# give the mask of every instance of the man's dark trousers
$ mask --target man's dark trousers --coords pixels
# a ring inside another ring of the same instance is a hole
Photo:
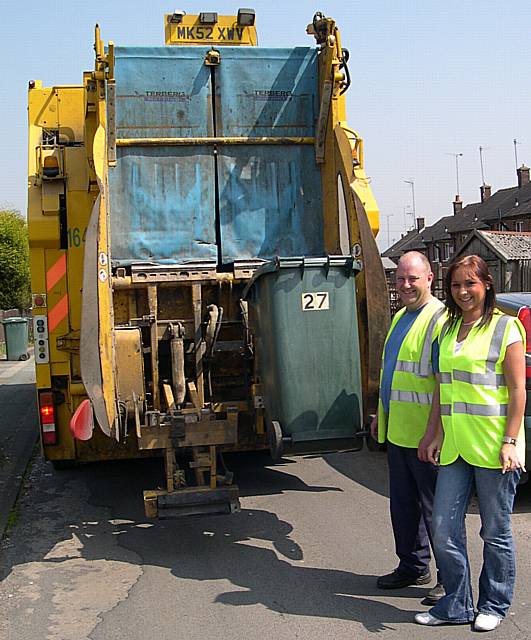
[[[390,489],[390,508],[397,555],[400,561],[398,569],[402,573],[416,577],[427,573],[431,556],[430,545],[432,526],[432,510],[438,469],[432,464],[420,461],[417,456],[417,449],[397,446],[389,442],[387,443]]]

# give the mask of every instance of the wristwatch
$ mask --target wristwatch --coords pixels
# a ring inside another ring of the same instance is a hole
[[[508,444],[515,445],[517,444],[517,439],[509,436],[505,436],[501,439],[504,444]]]

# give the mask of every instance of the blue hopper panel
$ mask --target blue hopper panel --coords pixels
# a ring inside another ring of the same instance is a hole
[[[258,145],[250,146],[222,147],[218,155],[222,257],[223,263],[229,263],[236,259],[270,259],[276,256],[324,256],[321,179],[316,163],[313,146],[291,145]]]
[[[110,202],[111,206],[111,250],[113,261],[118,264],[149,261],[167,263],[178,263],[203,260],[217,260],[215,221],[214,159],[210,149],[202,147],[127,147],[119,149],[117,166],[109,169]]]
[[[213,152],[207,147],[160,146],[143,146],[117,147],[117,166],[109,168],[111,235],[112,258],[117,263],[145,262],[177,263],[201,260],[217,260],[215,229],[215,176]],[[116,47],[115,52],[116,101],[116,122],[117,138],[149,138],[200,137],[212,135],[211,82],[210,71],[204,64],[207,47],[174,48],[166,47],[147,48],[131,47]]]
[[[203,63],[209,47],[115,47],[116,106],[116,129],[118,138],[175,137],[196,137],[213,135],[210,69]]]
[[[313,48],[299,47],[292,49],[281,49],[228,47],[221,50],[221,63],[216,69],[216,91],[217,105],[216,116],[217,136],[279,137],[290,136],[310,137],[314,135],[319,106],[317,51]]]

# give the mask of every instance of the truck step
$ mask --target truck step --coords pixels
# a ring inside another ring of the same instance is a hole
[[[144,491],[144,500],[146,516],[156,518],[165,519],[195,515],[231,514],[240,511],[239,490],[236,484],[213,489],[206,487],[195,487],[180,489],[171,493],[161,490],[152,490]]]

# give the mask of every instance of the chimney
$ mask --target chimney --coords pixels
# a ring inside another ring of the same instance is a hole
[[[485,202],[487,199],[491,197],[491,186],[486,184],[483,184],[480,188],[480,190],[481,202]]]
[[[425,226],[425,218],[423,217],[418,217],[416,218],[417,226],[417,230],[420,234],[420,232]]]
[[[522,187],[530,182],[530,168],[522,164],[522,166],[517,169],[518,183],[518,188]]]
[[[463,204],[459,195],[460,194],[456,194],[455,199],[453,202],[453,211],[454,215],[455,215],[459,214],[462,210],[463,206]]]

